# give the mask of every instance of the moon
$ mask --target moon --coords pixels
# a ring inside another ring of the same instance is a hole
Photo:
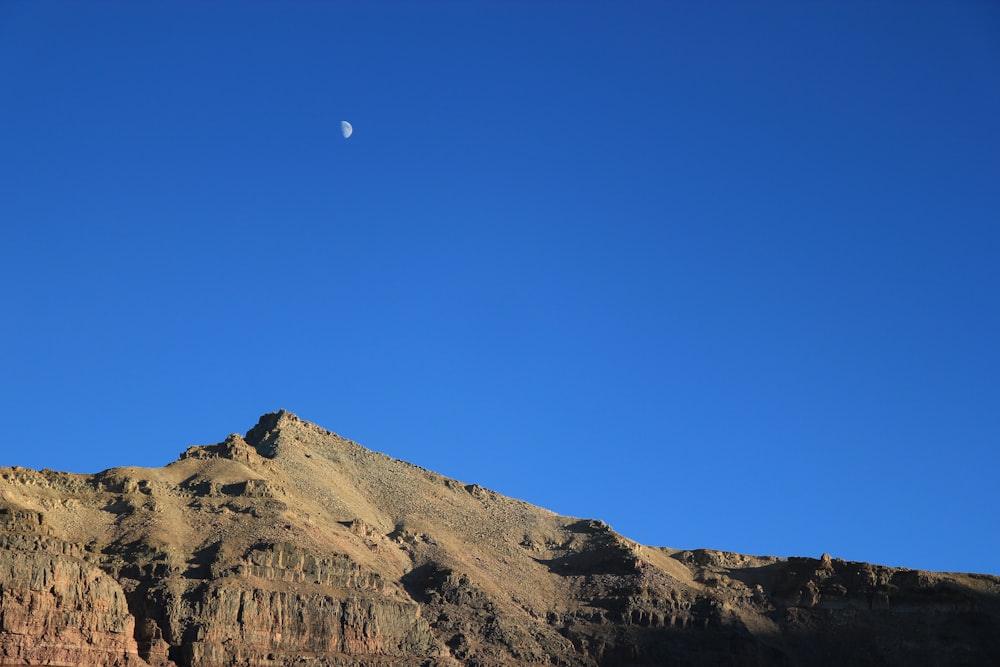
[[[342,134],[345,139],[349,138],[353,134],[353,129],[352,124],[345,120],[346,121],[341,121],[341,128]]]

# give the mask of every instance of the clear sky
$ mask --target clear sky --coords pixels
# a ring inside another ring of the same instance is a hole
[[[0,464],[90,472],[118,465],[164,466],[187,447],[248,430],[260,414],[282,408],[389,455],[567,514],[599,518],[643,544],[784,555],[821,555],[916,568],[1000,573],[1000,5],[994,2],[552,2],[46,2],[0,1],[0,412],[4,426]],[[341,119],[354,124],[353,137],[340,136]]]

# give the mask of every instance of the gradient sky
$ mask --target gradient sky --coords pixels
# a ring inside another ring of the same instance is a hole
[[[189,445],[216,442],[280,407],[391,456],[573,516],[599,518],[643,544],[786,556],[822,554],[895,566],[1000,573],[1000,5],[994,2],[396,2],[46,2],[0,1],[0,411],[4,425],[0,464],[92,473],[116,465],[164,466]],[[339,136],[344,118],[355,126],[350,140]]]

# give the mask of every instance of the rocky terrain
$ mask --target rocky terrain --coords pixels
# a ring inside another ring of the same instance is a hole
[[[682,551],[638,545],[598,521],[565,517],[379,454],[283,411],[266,415],[245,436],[233,435],[217,445],[190,447],[173,463],[161,469],[118,468],[90,475],[0,467],[0,665],[255,667],[315,666],[576,665],[1000,665],[1000,577],[926,572],[831,559],[754,557],[706,550]]]

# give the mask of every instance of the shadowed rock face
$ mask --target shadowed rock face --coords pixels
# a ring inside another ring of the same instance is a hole
[[[712,551],[680,551],[642,546],[624,538],[599,521],[570,518],[380,455],[283,411],[266,415],[243,437],[234,434],[218,445],[189,448],[177,461],[161,469],[117,468],[91,476],[0,467],[0,665],[161,666],[221,667],[225,666],[662,665],[1000,665],[1000,577],[922,572],[830,559],[756,557]]]

